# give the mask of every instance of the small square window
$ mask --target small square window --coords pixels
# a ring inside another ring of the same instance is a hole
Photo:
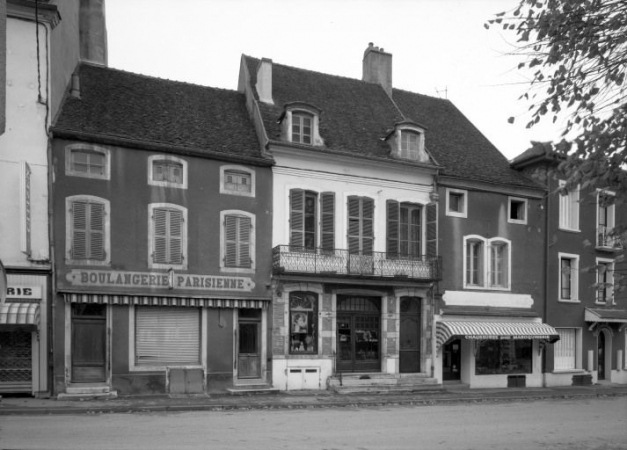
[[[512,223],[523,224],[527,224],[527,200],[518,198],[514,198],[510,197],[508,207],[508,222]]]
[[[459,217],[467,217],[467,191],[452,189],[447,189],[446,198],[446,215],[450,216]]]

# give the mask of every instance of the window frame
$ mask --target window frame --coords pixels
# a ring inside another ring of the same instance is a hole
[[[154,269],[171,269],[186,270],[188,266],[188,232],[187,228],[188,220],[188,209],[182,206],[170,203],[150,203],[148,207],[148,267]],[[181,219],[182,223],[181,228],[181,253],[182,255],[180,264],[158,262],[154,262],[154,253],[156,249],[156,233],[154,217],[154,212],[158,209],[172,210],[181,212]]]
[[[188,189],[188,164],[186,160],[170,155],[152,155],[148,157],[148,184],[153,186],[177,188],[182,189]],[[154,164],[160,161],[164,161],[181,165],[182,173],[182,183],[177,183],[169,181],[162,181],[154,180]]]
[[[319,347],[318,342],[320,335],[320,330],[318,320],[318,316],[320,297],[316,292],[306,291],[290,291],[288,297],[288,324],[289,330],[288,355],[300,355],[317,356],[319,353]],[[306,297],[311,296],[313,305],[311,308],[298,308],[292,306],[294,298],[299,296]],[[294,323],[295,317],[299,316],[306,313],[306,323],[307,331],[303,333],[299,330],[295,330]],[[294,334],[304,334],[306,340],[298,339],[299,350],[295,349]],[[307,337],[311,337],[313,350],[305,349]]]
[[[242,210],[224,210],[220,212],[220,254],[219,256],[220,272],[243,273],[254,273],[256,270],[256,215]],[[250,219],[250,228],[248,248],[250,263],[250,267],[232,267],[226,265],[226,247],[227,243],[226,228],[226,220],[227,216],[244,217]]]
[[[581,328],[573,327],[556,327],[556,330],[560,336],[560,338],[553,346],[553,373],[573,372],[582,371],[582,332]],[[567,339],[562,339],[562,335],[560,333],[561,330],[572,331],[573,333],[572,341],[575,348],[572,350],[573,356],[573,367],[557,367],[556,361],[558,357],[557,351],[566,340]]]
[[[256,170],[240,165],[222,165],[220,168],[220,186],[219,191],[221,194],[234,195],[254,198],[256,195]],[[227,188],[226,178],[229,172],[241,173],[249,175],[250,179],[250,192],[232,190]]]
[[[73,176],[93,179],[110,180],[111,166],[110,159],[110,149],[90,144],[82,143],[80,144],[71,144],[65,147],[65,172],[66,176]],[[91,154],[101,154],[104,158],[104,173],[100,175],[87,172],[76,171],[74,167],[73,154],[83,152]]]
[[[614,278],[613,273],[615,269],[615,263],[613,259],[603,258],[596,258],[596,288],[595,303],[601,305],[615,305],[616,303],[613,286],[614,284]],[[606,275],[606,279],[602,282],[611,285],[604,288],[599,287],[602,281],[600,279],[601,275]],[[601,290],[605,291],[605,300],[603,301],[599,300]],[[603,274],[598,267],[602,265],[607,266]]]
[[[515,224],[527,224],[528,218],[528,200],[523,198],[515,197],[508,197],[508,222]],[[517,203],[521,205],[524,217],[521,219],[516,219],[512,218],[512,212],[514,211],[513,204]]]
[[[347,247],[349,254],[364,256],[372,256],[375,248],[375,244],[376,232],[375,228],[376,224],[376,203],[374,198],[362,195],[349,195],[346,199],[346,231]],[[351,201],[357,201],[357,205],[358,215],[352,214],[351,205]],[[351,251],[351,243],[357,243],[358,248],[357,252]],[[365,213],[369,213],[369,218]],[[355,231],[355,223],[357,227]]]
[[[103,198],[90,195],[74,195],[65,198],[66,215],[65,222],[66,226],[65,241],[65,264],[70,265],[103,266],[109,266],[111,262],[110,215],[111,215],[110,206],[110,201]],[[85,201],[89,203],[95,203],[102,204],[104,208],[103,227],[103,247],[104,257],[102,260],[98,259],[77,259],[72,257],[74,229],[73,223],[74,219],[72,211],[73,204],[80,201]]]
[[[390,199],[386,201],[386,254],[388,259],[411,259],[421,257],[425,255],[426,236],[426,208],[424,204],[413,202],[406,202]],[[411,240],[411,228],[417,229],[418,233],[418,239]],[[418,223],[414,223],[411,219],[414,212],[418,211],[419,217]],[[403,224],[403,211],[407,211],[407,221]],[[417,253],[410,251],[412,247],[415,248],[417,243]],[[403,252],[404,243],[406,242],[407,252]],[[405,233],[407,239],[403,238]],[[406,234],[404,231],[404,226],[406,229]]]
[[[446,208],[445,212],[447,216],[465,218],[467,218],[468,208],[468,191],[459,189],[451,188],[446,188]],[[451,204],[450,200],[451,194],[460,195],[462,199],[462,211],[456,211],[451,209]]]
[[[580,188],[578,185],[574,190],[570,190],[563,194],[561,190],[567,185],[566,180],[559,180],[560,193],[558,191],[559,209],[559,216],[558,225],[560,230],[575,232],[580,232]]]
[[[559,272],[558,281],[558,301],[566,303],[580,303],[579,292],[579,255],[559,252],[558,255],[558,268]],[[570,283],[569,289],[571,293],[570,299],[562,297],[564,276],[562,266],[562,260],[567,260],[571,261],[570,270],[571,270]],[[574,261],[574,267],[572,266]]]
[[[614,242],[616,242],[616,238],[608,236],[609,232],[615,227],[616,215],[616,210],[615,193],[607,190],[597,189],[597,193],[596,210],[597,208],[596,221],[597,239],[596,246],[608,248],[614,246]],[[602,197],[611,197],[614,199],[611,205],[603,207],[601,200]],[[606,219],[608,223],[604,224],[601,224],[601,212],[604,208],[606,212]],[[609,243],[609,246],[604,244]]]
[[[291,110],[290,131],[289,129],[290,142],[305,145],[313,145],[314,141],[314,126],[315,116],[312,112],[300,109]],[[304,122],[307,118],[310,121],[309,126],[309,134],[306,135],[304,131],[306,127]],[[298,131],[299,140],[295,140],[295,127],[298,127]],[[309,142],[305,142],[305,136],[309,137]],[[298,120],[299,124],[296,124],[297,118]]]
[[[511,277],[512,243],[510,240],[500,237],[496,237],[488,239],[478,235],[468,235],[463,237],[463,288],[468,289],[507,291],[511,291]],[[499,273],[502,274],[502,283],[497,284],[494,277],[495,251],[498,248],[502,248],[504,257],[501,261]],[[471,260],[476,262],[478,267],[475,270],[470,263],[470,251],[471,245],[479,247],[479,253]],[[469,283],[469,272],[477,274],[479,284]]]

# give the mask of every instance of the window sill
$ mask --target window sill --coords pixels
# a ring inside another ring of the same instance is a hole
[[[557,375],[564,374],[574,374],[585,373],[587,372],[583,369],[564,369],[562,370],[554,370],[550,373]]]
[[[577,299],[576,300],[558,299],[558,302],[562,303],[566,303],[577,304],[581,303],[581,301]]]
[[[138,366],[133,366],[129,367],[129,372],[166,372],[168,367],[180,369],[180,368],[189,369],[204,369],[203,365],[195,364],[191,364],[187,365],[183,364],[156,366],[147,366],[149,365],[143,366],[144,365]]]
[[[94,260],[80,260],[66,259],[65,262],[66,266],[71,266],[102,267],[109,267],[111,263],[109,260],[104,261]]]
[[[559,231],[562,231],[572,233],[579,233],[582,231],[579,229],[574,229],[558,227]]]

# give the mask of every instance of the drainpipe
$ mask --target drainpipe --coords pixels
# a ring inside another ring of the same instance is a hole
[[[545,256],[545,264],[544,297],[544,319],[548,324],[548,306],[549,300],[548,296],[549,290],[549,250],[550,246],[549,242],[550,208],[550,179],[547,175],[547,190],[545,198]],[[542,371],[543,387],[546,387],[547,353],[548,347],[545,345],[542,356],[542,365],[543,369]]]

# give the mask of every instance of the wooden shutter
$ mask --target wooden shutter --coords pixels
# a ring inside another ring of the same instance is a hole
[[[135,359],[137,365],[152,365],[156,366],[194,364],[200,364],[200,308],[156,307],[136,307],[135,314]]]
[[[243,267],[250,268],[252,261],[250,255],[250,246],[251,224],[251,218],[242,216],[237,218],[238,220],[238,254],[239,252],[238,265],[239,267]]]
[[[388,258],[394,258],[398,257],[399,249],[399,202],[392,200],[388,200],[386,204],[387,208],[387,229],[386,250]]]
[[[305,191],[298,189],[292,189],[290,192],[290,246],[299,247],[304,247],[305,243],[304,242],[305,206]],[[294,249],[297,251],[300,249]]]
[[[362,198],[362,216],[363,220],[362,235],[362,248],[363,254],[371,255],[373,250],[374,232],[374,200],[369,198]]]
[[[183,258],[183,214],[181,210],[156,208],[153,211],[154,240],[153,259],[153,263],[172,264],[182,264]]]
[[[224,222],[225,244],[225,252],[224,263],[226,267],[244,267],[248,268],[252,266],[251,251],[250,247],[251,243],[251,218],[243,216],[227,215]]]
[[[426,229],[427,227],[426,234],[426,252],[428,256],[437,256],[438,252],[438,227],[437,204],[433,203],[426,206]]]
[[[349,253],[354,253],[370,255],[373,249],[374,231],[373,223],[374,215],[374,201],[366,197],[348,196],[348,239]]]
[[[104,204],[84,200],[72,202],[71,212],[72,216],[72,242],[71,255],[72,259],[88,259],[101,260],[105,259],[104,241],[105,237],[105,230],[104,219],[105,209]]]
[[[334,250],[335,245],[334,228],[335,193],[329,192],[323,192],[321,195],[321,246],[323,250],[330,251]]]
[[[361,231],[360,228],[360,198],[355,196],[348,196],[348,245],[349,253],[359,254],[360,250]]]
[[[105,260],[105,247],[104,249],[105,241],[105,227],[104,222],[105,211],[104,204],[89,202],[89,249],[88,258],[96,260]]]
[[[88,246],[88,201],[76,201],[72,203],[71,211],[72,217],[72,244],[71,255],[72,259],[86,259],[88,254],[87,246]]]

